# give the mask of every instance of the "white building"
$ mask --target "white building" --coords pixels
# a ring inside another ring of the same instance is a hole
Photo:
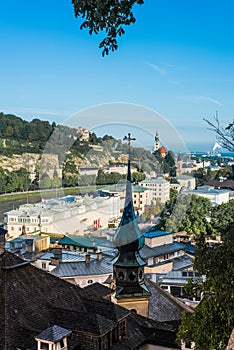
[[[14,238],[18,237],[22,234],[43,233],[77,233],[82,234],[86,231],[95,230],[101,227],[108,227],[109,220],[117,219],[120,215],[120,198],[113,196],[69,196],[59,199],[54,199],[45,201],[35,204],[28,204],[20,206],[18,210],[12,210],[4,214],[4,227],[8,232],[9,238]]]
[[[146,179],[139,183],[140,186],[143,186],[147,188],[151,191],[152,195],[152,201],[155,202],[156,202],[157,199],[160,199],[161,202],[164,203],[170,198],[170,183],[166,180],[161,177],[156,178]]]
[[[219,205],[223,203],[229,202],[230,196],[230,192],[227,190],[223,190],[215,189],[214,187],[210,186],[200,186],[202,187],[198,187],[196,190],[184,191],[183,193],[193,194],[195,195],[209,199],[213,205]]]

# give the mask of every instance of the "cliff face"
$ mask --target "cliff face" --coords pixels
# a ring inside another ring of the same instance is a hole
[[[42,173],[46,173],[52,178],[52,172],[56,171],[61,177],[62,164],[59,164],[58,155],[54,154],[47,154],[23,153],[22,155],[14,154],[10,157],[0,155],[0,167],[11,172],[12,171],[19,170],[20,168],[24,168],[30,173],[35,173],[38,168]],[[109,161],[114,162],[126,162],[127,157],[126,155],[118,154],[113,155],[112,152],[109,152],[101,147],[98,149],[92,149],[85,155],[79,157],[71,154],[69,157],[69,160],[74,162],[77,168],[82,167],[98,167],[102,168],[108,165]]]
[[[20,155],[18,154],[14,154],[13,156],[9,157],[0,155],[0,167],[7,170],[11,172],[12,171],[18,170],[21,168],[25,168],[28,172],[32,173],[35,172],[36,166],[41,155],[40,154],[28,153],[24,153]]]
[[[128,157],[126,150],[118,151],[113,148],[110,144],[100,145],[93,145],[89,144],[88,152],[75,152],[71,149],[65,153],[63,157],[61,157],[60,150],[55,147],[53,150],[49,150],[51,153],[44,151],[44,153],[31,153],[27,152],[20,154],[14,154],[10,156],[0,155],[0,167],[9,171],[19,170],[21,168],[25,168],[30,174],[35,174],[37,169],[42,174],[46,173],[51,178],[55,172],[59,178],[62,174],[62,168],[66,168],[67,163],[73,163],[75,167],[74,172],[76,174],[79,168],[90,167],[95,167],[104,168],[111,163],[127,163]],[[148,172],[155,169],[156,165],[155,159],[152,155],[151,152],[142,148],[143,149],[133,149],[133,161],[143,170]],[[62,163],[61,158],[65,159]]]

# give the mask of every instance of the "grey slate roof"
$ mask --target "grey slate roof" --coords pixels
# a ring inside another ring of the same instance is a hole
[[[173,265],[173,270],[180,270],[185,269],[189,267],[193,266],[193,259],[186,255],[182,255],[184,256],[174,258],[172,259]]]
[[[92,292],[93,293],[99,295],[100,297],[104,297],[108,296],[113,293],[113,290],[99,283],[94,283],[84,287],[84,289],[85,289]]]
[[[168,322],[172,323],[180,321],[182,318],[182,312],[185,310],[193,312],[190,308],[178,300],[169,293],[162,289],[154,282],[146,278],[146,284],[151,294],[149,301],[149,318],[159,322]]]
[[[36,349],[35,338],[39,333],[55,324],[72,331],[88,333],[97,336],[103,334],[112,328],[116,321],[123,319],[129,315],[129,311],[119,306],[101,298],[90,292],[54,276],[45,271],[35,267],[9,252],[5,251],[0,257],[0,308],[2,311],[0,314],[0,350],[14,350],[17,348],[25,348]],[[71,343],[71,350],[74,348]]]
[[[71,331],[56,325],[54,325],[50,327],[41,332],[40,334],[35,337],[35,338],[43,340],[45,340],[53,342],[57,342],[64,338],[65,337],[69,336],[72,332]]]
[[[166,244],[159,246],[154,247],[152,248],[146,245],[140,250],[140,254],[143,259],[151,257],[156,257],[164,254],[171,253],[181,250],[185,250],[186,247],[182,244],[177,242],[173,242],[175,243]]]
[[[73,337],[68,338],[70,350],[75,350],[78,346],[77,334],[85,335],[96,337],[103,335],[117,326],[117,322],[127,318],[127,334],[122,340],[110,347],[110,350],[134,350],[151,336],[158,341],[158,337],[171,346],[174,342],[174,334],[168,326],[159,325],[143,317],[139,320],[131,316],[131,312],[107,300],[102,299],[87,288],[83,289],[48,273],[34,266],[6,250],[0,257],[0,340],[0,350],[30,349],[36,350],[36,344],[35,339],[38,335],[55,339],[59,339],[59,335],[51,334],[48,330],[55,325],[73,332]],[[152,282],[148,282],[150,289],[155,290],[152,294],[155,300],[152,300],[152,305],[156,305],[151,313],[157,308],[154,319],[160,318],[165,319],[165,317],[159,317],[158,313],[166,313],[171,309],[172,320],[179,319],[175,309],[168,301],[168,297],[162,302],[160,295],[163,291],[151,286]],[[160,299],[160,306],[156,301]]]
[[[58,266],[53,270],[50,273],[58,277],[65,277],[84,276],[93,275],[112,274],[113,270],[113,267],[111,261],[112,259],[104,257],[100,260],[91,260],[89,264],[84,261],[76,262],[60,262]]]

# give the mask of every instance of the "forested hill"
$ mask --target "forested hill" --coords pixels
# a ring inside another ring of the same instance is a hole
[[[19,117],[12,114],[5,114],[0,111],[0,157],[15,158],[24,154],[32,153],[37,154],[39,158],[44,151],[48,153],[48,144],[50,147],[49,153],[58,154],[60,165],[74,163],[78,166],[105,166],[112,163],[126,163],[128,155],[128,145],[120,140],[115,139],[113,136],[107,135],[99,137],[93,132],[89,134],[89,141],[83,141],[77,129],[68,127],[63,125],[56,125],[55,121],[51,124],[47,121],[43,121],[39,119],[34,119],[30,122],[26,121]],[[148,171],[155,170],[157,161],[150,151],[143,148],[132,148],[132,157],[136,162],[136,167],[140,168],[144,171]],[[66,158],[64,161],[64,149],[66,152]],[[7,163],[4,168],[8,168]],[[4,166],[1,162],[0,166]]]
[[[41,153],[43,150],[46,143],[53,131],[56,126],[54,122],[51,124],[47,121],[43,121],[38,119],[34,119],[29,122],[22,119],[21,118],[11,114],[5,114],[0,111],[0,126],[1,154],[9,155],[9,153],[15,153],[19,154],[24,152]]]

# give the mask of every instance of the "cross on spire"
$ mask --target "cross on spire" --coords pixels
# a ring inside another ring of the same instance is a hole
[[[127,140],[129,148],[128,152],[129,154],[130,157],[130,149],[131,141],[135,141],[137,139],[135,138],[131,138],[131,134],[129,132],[127,137],[126,135],[123,139],[123,140]]]

